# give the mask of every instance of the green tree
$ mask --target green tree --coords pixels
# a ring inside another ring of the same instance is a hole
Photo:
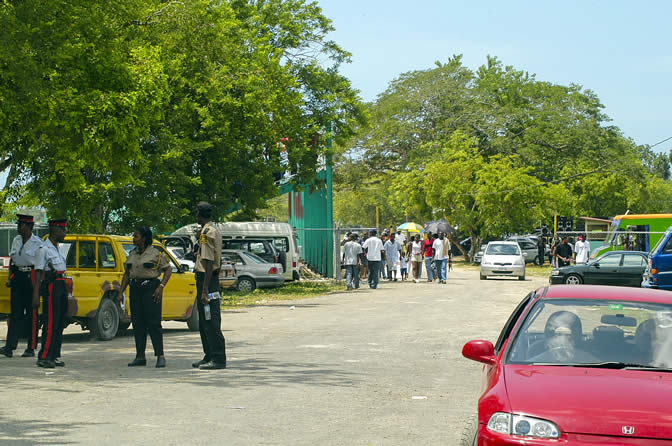
[[[264,199],[277,195],[273,177],[280,172],[278,142],[287,137],[289,165],[298,184],[311,183],[320,159],[329,155],[325,142],[329,136],[338,141],[351,135],[354,125],[365,121],[365,111],[350,83],[338,72],[339,65],[348,60],[348,54],[326,38],[333,27],[314,2],[288,1],[163,2],[156,0],[134,0],[130,2],[53,2],[46,5],[34,0],[15,4],[4,3],[0,18],[2,37],[0,84],[0,117],[12,115],[10,120],[2,120],[0,153],[11,157],[11,163],[21,167],[27,185],[51,212],[65,211],[80,229],[126,231],[141,221],[165,229],[188,220],[193,203],[206,198],[221,212],[237,208],[249,213],[260,207]]]

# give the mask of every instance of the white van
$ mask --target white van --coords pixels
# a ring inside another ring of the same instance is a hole
[[[298,266],[300,254],[291,225],[287,223],[267,222],[226,222],[224,223],[217,223],[218,228],[222,236],[223,240],[230,239],[264,239],[271,240],[275,248],[286,253],[286,263],[284,266],[284,277],[286,281],[298,280],[300,276]],[[198,225],[193,224],[182,227],[171,235],[193,235],[194,231]]]

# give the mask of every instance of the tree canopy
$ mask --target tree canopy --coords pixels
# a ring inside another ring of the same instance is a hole
[[[157,0],[104,1],[59,0],[46,3],[32,0],[0,3],[0,167],[10,170],[5,200],[35,199],[52,213],[70,216],[76,229],[92,231],[127,231],[140,221],[164,229],[184,221],[197,201],[208,200],[220,211],[235,208],[256,210],[265,199],[278,194],[273,180],[286,169],[292,170],[296,184],[312,182],[320,157],[329,155],[325,142],[328,137],[340,142],[353,135],[354,128],[366,122],[366,113],[357,92],[339,72],[339,67],[350,55],[326,37],[333,27],[316,4],[298,0],[161,1]],[[281,166],[278,142],[284,138],[289,166]]]
[[[505,64],[490,56],[484,65],[473,71],[463,66],[461,56],[455,56],[431,69],[406,73],[395,79],[370,107],[371,125],[362,129],[338,150],[336,174],[337,193],[335,207],[337,219],[346,224],[372,224],[371,214],[362,215],[362,211],[378,207],[384,210],[384,225],[395,225],[407,219],[422,222],[443,216],[471,237],[475,247],[484,237],[498,237],[508,233],[528,231],[551,219],[554,214],[573,216],[611,216],[626,212],[672,212],[672,188],[669,156],[654,153],[647,146],[638,146],[612,125],[596,95],[577,84],[565,86],[537,80],[535,76]]]

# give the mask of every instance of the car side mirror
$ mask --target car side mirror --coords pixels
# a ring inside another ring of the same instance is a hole
[[[494,346],[490,341],[482,340],[474,340],[465,344],[462,350],[462,353],[465,358],[490,365],[496,364],[496,357],[494,353]]]
[[[181,273],[189,272],[189,265],[185,264],[181,264],[179,270],[180,274]]]

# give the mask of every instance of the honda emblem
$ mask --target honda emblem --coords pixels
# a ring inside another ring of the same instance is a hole
[[[623,426],[622,429],[622,433],[626,435],[633,435],[635,431],[635,430],[634,426]]]

